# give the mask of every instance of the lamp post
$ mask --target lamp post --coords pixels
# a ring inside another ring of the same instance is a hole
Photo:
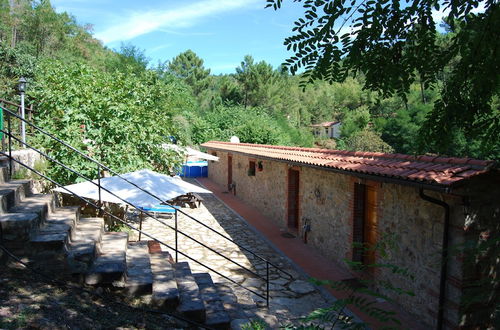
[[[25,121],[25,110],[24,97],[26,89],[27,82],[25,78],[21,77],[19,80],[18,85],[18,89],[21,99],[21,115],[22,119],[21,124],[21,128],[23,147],[24,147],[26,142]]]

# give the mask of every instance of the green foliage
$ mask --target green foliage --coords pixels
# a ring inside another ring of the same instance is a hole
[[[192,50],[187,50],[174,58],[168,65],[168,72],[175,76],[184,80],[188,85],[192,87],[194,95],[198,95],[206,89],[208,85],[208,78],[210,73],[210,69],[205,69],[203,65],[203,60],[196,55]]]
[[[149,63],[149,59],[145,56],[144,51],[133,45],[129,43],[128,44],[122,43],[118,52],[114,56],[110,56],[107,63],[107,66],[110,71],[118,71],[124,73],[131,73],[140,74],[145,71]]]
[[[30,90],[29,96],[37,100],[37,112],[36,124],[51,132],[57,132],[57,136],[95,159],[119,172],[125,172],[143,168],[149,168],[168,172],[176,163],[175,155],[164,150],[159,146],[166,141],[166,136],[176,135],[177,131],[172,124],[172,117],[175,112],[192,107],[188,92],[176,84],[167,84],[158,78],[155,73],[148,71],[140,75],[134,75],[117,73],[111,74],[97,70],[81,64],[66,65],[53,61],[43,61],[35,75],[37,83]],[[97,174],[96,168],[74,153],[49,139],[39,135],[38,144],[47,150],[51,155],[91,178],[95,178]],[[50,176],[62,183],[74,182],[78,177],[58,166],[52,166]]]
[[[285,45],[295,53],[283,65],[293,73],[304,67],[302,86],[315,80],[325,80],[331,82],[344,82],[349,76],[362,74],[364,89],[380,92],[383,97],[398,95],[406,105],[413,83],[419,83],[423,92],[430,88],[441,88],[441,95],[428,115],[419,132],[420,140],[419,150],[446,153],[452,150],[456,131],[462,132],[466,140],[479,140],[479,154],[489,158],[497,158],[500,138],[500,113],[494,100],[498,97],[500,82],[498,54],[500,39],[500,10],[498,1],[483,0],[474,2],[466,1],[417,1],[402,6],[399,1],[320,1],[296,0],[303,3],[304,16],[296,20],[292,36],[285,39]],[[441,10],[447,11],[448,34],[445,39],[437,33],[433,12]],[[280,8],[283,0],[267,0],[267,7]],[[474,13],[477,8],[484,8],[484,12]]]
[[[370,115],[369,111],[366,107],[362,107],[352,111],[346,112],[344,119],[342,120],[341,133],[341,137],[348,139],[356,133],[360,132],[366,129],[370,121]]]
[[[338,149],[336,141],[333,139],[326,138],[324,139],[319,139],[315,141],[315,145],[319,147],[319,148],[328,149]]]
[[[22,50],[21,48],[11,48],[0,40],[0,98],[10,99],[17,93],[16,89],[19,78],[23,76],[28,79],[32,78],[36,63],[36,58]]]
[[[246,55],[240,66],[236,68],[236,73],[235,78],[242,86],[244,97],[243,104],[245,107],[250,106],[265,105],[268,107],[272,107],[273,99],[277,92],[277,80],[279,76],[277,71],[273,70],[272,66],[264,61],[255,64],[253,57],[249,55]]]
[[[353,151],[379,152],[391,153],[395,151],[390,145],[383,141],[379,134],[371,129],[365,129],[352,134],[346,141],[347,149]]]
[[[253,320],[248,323],[242,325],[242,329],[245,330],[263,330],[267,329],[267,325],[261,320]]]

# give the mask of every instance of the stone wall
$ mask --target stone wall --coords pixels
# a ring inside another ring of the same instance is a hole
[[[33,168],[36,162],[40,160],[43,157],[38,153],[31,149],[23,149],[17,150],[12,151],[13,158]],[[26,169],[21,165],[15,161],[12,162],[13,170],[13,174],[15,174]],[[10,164],[7,156],[1,156],[0,161],[2,166],[10,166]]]
[[[235,195],[259,210],[273,221],[277,225],[282,227],[286,226],[285,218],[286,206],[285,200],[286,176],[287,165],[284,163],[261,160],[263,169],[262,171],[256,170],[255,176],[249,176],[248,173],[250,159],[257,160],[237,154],[232,154],[232,173]],[[223,187],[227,187],[227,179],[228,153],[218,151],[219,162],[209,162],[209,168],[208,173],[210,179]]]
[[[320,251],[322,255],[327,257],[334,262],[341,263],[350,251],[350,243],[348,239],[352,234],[350,224],[351,212],[349,206],[353,191],[350,188],[351,184],[349,176],[312,168],[302,167],[301,176],[301,210],[302,214],[301,219],[302,224],[309,223],[311,229],[308,233],[308,243]]]

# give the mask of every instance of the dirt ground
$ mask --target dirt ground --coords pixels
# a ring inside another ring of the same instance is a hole
[[[140,329],[160,329],[191,328],[188,324],[164,314],[149,312],[142,308],[143,301],[128,301],[126,297],[117,298],[116,293],[112,295],[105,289],[94,289],[82,290],[67,284],[62,286],[52,283],[47,279],[30,271],[18,264],[11,264],[7,266],[0,265],[0,329]],[[117,302],[118,298],[122,302]]]

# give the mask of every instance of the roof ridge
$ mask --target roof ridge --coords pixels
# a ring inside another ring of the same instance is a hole
[[[352,151],[336,149],[327,149],[303,147],[283,146],[246,143],[240,143],[236,144],[231,142],[219,141],[209,141],[205,143],[215,143],[229,145],[236,145],[247,146],[255,148],[261,147],[280,150],[299,151],[337,155],[348,156],[346,155],[365,158],[384,158],[406,160],[411,160],[419,162],[452,164],[455,165],[466,165],[487,166],[495,162],[491,160],[481,160],[470,158],[466,158],[426,155],[412,155],[397,153],[370,152],[358,151]],[[316,157],[310,156],[314,158],[324,158],[322,157]]]

